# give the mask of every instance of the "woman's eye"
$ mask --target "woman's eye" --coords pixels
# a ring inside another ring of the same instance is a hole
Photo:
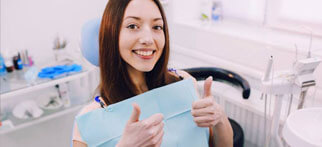
[[[158,30],[163,30],[163,27],[161,26],[154,26],[153,29]]]
[[[132,29],[138,29],[138,26],[134,24],[131,24],[127,26],[127,28]]]

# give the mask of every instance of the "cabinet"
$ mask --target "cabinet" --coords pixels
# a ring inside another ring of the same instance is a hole
[[[5,76],[1,77],[1,88],[0,92],[1,112],[1,117],[3,125],[0,128],[0,146],[4,145],[9,146],[20,146],[24,145],[29,146],[65,146],[70,144],[72,129],[74,118],[83,105],[90,101],[99,80],[97,74],[99,69],[83,64],[81,64],[83,68],[81,72],[73,73],[54,79],[38,79],[31,84],[24,80],[24,74],[27,72],[28,68],[20,71],[14,71],[13,73],[9,73]],[[41,106],[39,101],[44,101],[44,99],[49,99],[52,93],[59,95],[61,94],[56,86],[56,85],[65,86],[67,89],[67,94],[69,98],[69,105],[63,105],[64,103],[53,109],[47,109]],[[43,113],[38,117],[31,117],[24,119],[19,118],[12,112],[24,102],[32,100]],[[58,140],[54,139],[53,137],[58,138]]]

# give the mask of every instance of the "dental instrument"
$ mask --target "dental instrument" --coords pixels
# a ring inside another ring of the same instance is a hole
[[[263,93],[261,94],[261,98],[260,98],[262,101],[263,97],[265,97],[264,116],[265,120],[264,121],[264,133],[265,139],[266,141],[270,140],[269,135],[267,135],[267,94]],[[271,74],[270,74],[272,70],[273,60],[273,56],[269,56],[271,57],[269,58],[265,74],[264,73],[264,78],[261,80],[265,81],[269,81],[269,78]],[[267,144],[266,142],[265,145]]]

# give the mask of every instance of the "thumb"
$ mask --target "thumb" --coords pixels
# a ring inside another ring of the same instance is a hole
[[[139,121],[140,112],[140,108],[138,104],[134,103],[131,105],[133,106],[133,110],[129,120],[128,122],[131,123]]]
[[[207,97],[212,95],[211,92],[211,87],[213,80],[213,78],[214,77],[210,76],[205,80],[204,85],[204,97]]]

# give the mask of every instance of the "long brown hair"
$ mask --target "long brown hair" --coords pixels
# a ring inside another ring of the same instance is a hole
[[[101,22],[100,30],[99,35],[99,61],[101,81],[100,82],[100,87],[99,87],[101,95],[106,104],[112,104],[121,101],[139,94],[130,77],[126,67],[127,63],[121,58],[119,51],[119,36],[122,22],[126,8],[128,4],[131,0],[109,0],[104,12]],[[168,27],[165,14],[163,8],[158,0],[153,0],[158,7],[162,16],[164,24],[163,30],[165,35],[165,45],[161,56],[155,65],[153,69],[149,72],[145,72],[145,78],[148,89],[152,89],[163,86],[170,83],[181,80],[180,79],[168,73],[167,67],[169,58],[169,36]]]

